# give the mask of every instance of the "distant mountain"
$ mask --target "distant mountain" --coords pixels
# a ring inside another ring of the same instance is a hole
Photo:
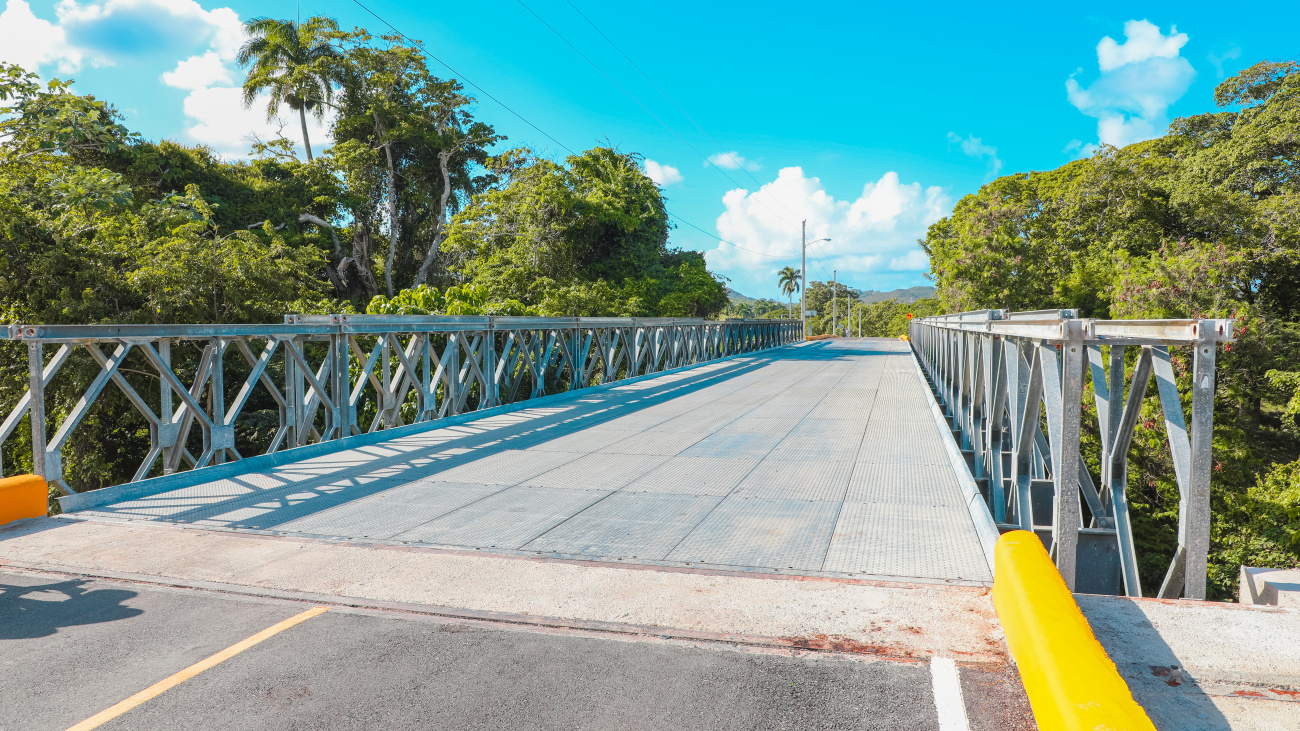
[[[898,289],[887,292],[871,290],[862,290],[861,295],[861,300],[866,303],[874,303],[886,300],[892,299],[902,303],[912,303],[918,300],[934,297],[935,288],[930,286],[916,286],[903,289]]]
[[[928,286],[918,286],[884,292],[873,290],[862,290],[861,295],[861,300],[866,303],[874,303],[886,300],[893,299],[903,303],[912,303],[918,300],[933,297],[935,293],[935,288]],[[728,295],[732,303],[754,303],[756,299],[740,293],[733,289],[727,288]]]

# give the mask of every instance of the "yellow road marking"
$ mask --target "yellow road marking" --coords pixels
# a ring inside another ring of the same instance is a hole
[[[69,728],[68,731],[88,731],[97,727],[128,711],[257,644],[281,632],[327,611],[329,607],[316,607],[289,618],[184,669],[111,707]]]

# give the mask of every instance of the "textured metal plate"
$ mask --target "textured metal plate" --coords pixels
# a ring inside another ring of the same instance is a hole
[[[365,499],[347,503],[309,516],[281,524],[277,529],[281,531],[320,535],[378,539],[385,539],[430,521],[507,488],[500,485],[468,485],[451,483],[425,482],[393,488]]]
[[[864,421],[868,418],[872,410],[872,402],[854,399],[839,400],[829,396],[808,413],[807,419],[846,419]]]
[[[805,570],[820,570],[839,507],[838,503],[791,500],[746,499],[732,496],[725,499],[666,557],[670,560],[713,565]]]
[[[590,489],[606,491],[615,490],[646,474],[666,461],[668,457],[660,455],[645,455],[597,453],[581,457],[557,468],[527,480],[523,483],[530,486],[572,489]]]
[[[736,488],[732,495],[739,497],[786,499],[838,502],[844,499],[854,465],[849,462],[782,461],[770,458],[758,464]]]
[[[672,494],[618,492],[605,498],[524,546],[524,550],[573,555],[659,560],[678,544],[682,539],[719,501],[721,497]]]
[[[541,451],[583,453],[595,452],[613,443],[638,435],[639,431],[612,429],[597,425],[597,427],[557,434],[550,438],[545,438],[528,447],[528,451]]]
[[[600,453],[647,455],[674,456],[703,439],[707,435],[696,432],[669,432],[647,431],[629,437],[601,449]]]
[[[778,402],[773,399],[745,413],[746,418],[762,419],[781,418],[803,418],[814,408],[815,402],[801,402],[790,400]]]
[[[792,431],[801,421],[797,418],[756,418],[746,415],[731,422],[719,430],[718,434],[763,434],[784,436]]]
[[[865,422],[858,420],[816,419],[811,416],[800,421],[794,429],[790,431],[790,436],[852,436],[860,438],[864,434],[866,426]]]
[[[780,442],[770,453],[770,458],[784,460],[825,461],[853,461],[857,456],[862,437],[855,433],[836,435],[831,434],[815,435],[790,435]]]
[[[824,571],[905,577],[959,579],[990,582],[991,576],[968,513],[962,508],[940,510],[930,507],[847,502],[843,506],[823,566]]]
[[[475,484],[491,484],[514,485],[551,470],[581,457],[581,453],[515,450],[488,453],[481,457],[436,473],[430,477],[436,481]]]
[[[749,459],[760,459],[768,455],[781,439],[779,435],[761,434],[712,434],[681,453],[681,456],[696,457],[713,457]]]
[[[728,494],[741,479],[759,463],[758,459],[716,458],[677,456],[671,459],[624,487],[624,491],[720,496]]]
[[[856,460],[861,463],[918,465],[950,465],[950,460],[938,438],[916,442],[872,440],[869,438],[865,440]]]
[[[707,435],[715,433],[737,417],[739,413],[735,411],[725,410],[716,410],[710,407],[703,407],[651,427],[650,431],[681,433],[694,433],[702,435]]]
[[[501,491],[421,525],[394,535],[392,539],[433,544],[493,548],[516,549],[599,500],[609,493],[598,491],[515,486]]]
[[[950,465],[915,465],[858,463],[849,482],[849,487],[844,499],[853,502],[878,502],[906,505],[936,506],[962,508],[965,504],[964,498]]]

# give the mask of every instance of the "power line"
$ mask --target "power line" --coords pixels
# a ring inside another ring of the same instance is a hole
[[[540,23],[550,31],[613,85],[640,107],[657,122],[675,136],[685,145],[737,187],[743,187],[712,160],[701,152],[672,127],[665,122],[634,95],[616,81],[596,63],[584,54],[570,41],[521,0],[515,1],[528,12]],[[793,228],[797,228],[789,221],[781,216],[756,197],[759,203],[776,217]]]
[[[410,37],[358,0],[351,0],[357,5],[386,26],[399,36],[418,48],[447,69],[458,78],[492,100],[538,132],[572,155],[576,155],[576,152],[556,139],[519,113],[467,78],[447,63],[428,51],[422,42]],[[598,70],[617,87],[635,101],[653,117],[676,135],[694,151],[700,153],[671,128],[614,81],[598,67],[525,5],[520,1],[522,6],[573,49],[580,56]],[[787,258],[782,256],[764,253],[743,247],[726,240],[672,213],[665,210],[668,215],[680,222],[723,243],[744,251],[772,258]],[[723,172],[722,174],[735,185],[739,185]],[[718,167],[706,158],[704,159],[716,168]]]
[[[727,244],[741,250],[767,257],[784,259],[789,257],[781,255],[768,254],[737,245],[705,230],[674,214],[669,212],[669,216],[692,228],[725,244]]]
[[[572,154],[577,154],[565,145],[504,103],[456,70],[447,63],[428,51],[422,42],[409,37],[368,7],[358,0],[351,0],[357,5],[389,28],[395,33],[412,44],[420,48],[420,50],[446,68],[456,77],[480,92],[560,147]]]
[[[762,189],[763,184],[728,151],[719,142],[679,105],[643,70],[591,20],[569,0],[565,0],[567,4],[603,38],[612,47],[658,91],[662,96],[715,145],[719,152],[732,162],[737,169],[741,170]],[[774,200],[791,215],[796,215],[777,198],[773,196]]]

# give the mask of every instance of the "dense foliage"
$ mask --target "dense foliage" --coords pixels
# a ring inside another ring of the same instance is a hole
[[[1214,96],[1222,111],[1175,120],[1165,136],[1119,149],[1110,147],[1054,170],[1001,177],[961,200],[951,215],[932,226],[923,242],[944,309],[1077,307],[1083,316],[1122,318],[1234,318],[1239,340],[1223,349],[1218,362],[1214,448],[1211,592],[1221,598],[1234,593],[1239,565],[1294,566],[1300,563],[1300,422],[1300,376],[1296,364],[1300,349],[1300,64],[1263,62],[1220,84]],[[1131,455],[1130,494],[1144,588],[1157,587],[1176,543],[1178,495],[1155,399],[1149,397]],[[1175,352],[1177,372],[1187,379],[1191,358]]]
[[[0,63],[0,313],[6,323],[238,323],[282,321],[283,314],[368,311],[385,313],[717,316],[727,304],[726,290],[697,253],[668,249],[668,223],[660,190],[641,170],[641,157],[600,146],[558,164],[518,149],[493,158],[488,151],[505,138],[474,116],[474,103],[458,82],[432,76],[423,53],[399,36],[373,37],[364,30],[340,31],[331,19],[316,17],[301,23],[263,18],[251,19],[239,60],[248,67],[245,102],[268,99],[268,116],[290,110],[301,125],[305,162],[289,137],[256,141],[248,161],[226,161],[207,148],[144,140],[126,128],[111,104],[73,91],[71,81],[42,80],[18,66]],[[124,482],[142,458],[149,427],[116,388],[105,390],[62,453],[65,470],[77,490]],[[76,353],[46,394],[51,421],[66,415],[98,369],[87,352]],[[27,358],[23,346],[0,344],[0,403],[11,406],[27,388]],[[235,426],[240,450],[264,448],[276,405],[258,395]],[[4,446],[9,471],[30,468],[29,428],[23,423]],[[121,372],[142,393],[156,393],[159,385],[148,366],[128,360]],[[307,140],[307,114],[328,120],[332,145],[324,151]],[[199,347],[179,342],[172,351],[182,376],[198,363]]]

